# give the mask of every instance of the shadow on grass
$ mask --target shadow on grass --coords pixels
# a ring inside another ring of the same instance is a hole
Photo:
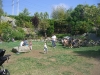
[[[44,54],[44,52],[39,52],[40,54]]]
[[[99,60],[100,60],[100,49],[96,50],[97,51],[93,50],[83,51],[74,51],[74,53],[76,53],[80,56],[84,56],[89,58],[93,57],[91,58],[95,58]]]

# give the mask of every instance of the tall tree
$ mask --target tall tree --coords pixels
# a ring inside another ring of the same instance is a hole
[[[97,30],[97,35],[99,35],[100,37],[100,3],[98,3],[97,10],[98,12],[97,13],[98,15],[97,16],[96,25],[98,29]]]
[[[41,11],[39,17],[41,20],[44,19],[44,15]]]
[[[66,30],[67,24],[67,22],[65,20],[68,14],[67,13],[67,8],[63,5],[59,5],[55,7],[54,6],[52,10],[51,17],[55,20],[54,23],[54,30],[57,34],[58,33],[66,32],[67,28]]]
[[[46,11],[44,14],[44,19],[49,19],[49,15]]]
[[[39,18],[37,16],[33,16],[33,18],[31,19],[33,26],[34,24],[35,29],[37,29],[39,24]]]
[[[71,26],[72,34],[75,34],[73,35],[80,33],[81,34],[87,32],[91,29],[90,27],[90,23],[89,25],[90,21],[87,19],[89,19],[86,15],[88,14],[88,15],[91,13],[86,12],[86,9],[89,9],[89,6],[87,5],[83,5],[79,4],[79,6],[78,4],[76,8],[75,6],[75,8],[71,13],[70,17],[68,18],[68,22],[71,22],[69,23]],[[87,14],[86,14],[86,13],[87,13]]]
[[[95,27],[96,35],[97,33],[98,26],[100,23],[99,24],[100,17],[100,8],[98,4],[98,6],[92,5],[90,6],[85,7],[85,12],[86,16],[85,16],[91,24],[91,25]]]
[[[47,35],[46,32],[47,28],[50,26],[49,23],[48,18],[49,20],[49,16],[47,12],[43,13],[41,11],[40,16],[40,21],[39,25],[40,29],[44,32],[45,39]]]
[[[30,13],[29,12],[27,8],[26,8],[20,13],[19,14],[19,15],[28,16],[29,16]]]
[[[42,13],[44,12],[40,12],[39,18],[42,20],[45,19],[49,19],[49,16],[47,12]]]
[[[35,12],[34,15],[35,16],[39,17],[39,13],[37,12]]]
[[[65,17],[66,8],[64,6],[60,5],[56,6],[58,7],[53,7],[51,17],[54,19],[64,19]]]
[[[27,27],[25,23],[26,22],[30,22],[30,18],[29,14],[30,14],[27,8],[26,8],[21,12],[19,13],[17,21],[18,25],[22,27]]]
[[[37,32],[37,28],[38,29],[44,32],[46,37],[46,31],[49,26],[49,24],[48,20],[49,16],[47,12],[43,13],[43,12],[38,13],[37,11],[34,15],[34,17],[32,19],[32,24],[33,24],[35,28],[35,32]]]

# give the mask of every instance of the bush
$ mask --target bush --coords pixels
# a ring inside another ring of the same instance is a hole
[[[6,28],[2,29],[2,37],[1,35],[2,40],[8,42],[12,40],[13,37],[15,40],[20,40],[24,38],[25,36],[24,30],[21,29],[23,28],[18,28],[14,29],[11,27]]]
[[[0,36],[3,32],[3,29],[8,28],[10,26],[12,26],[7,22],[3,22],[1,23],[0,24]]]
[[[21,32],[17,31],[13,31],[13,33],[12,34],[14,39],[16,40],[20,40],[25,38],[25,34]]]
[[[51,27],[47,28],[47,36],[51,36],[54,32],[54,27],[53,26],[49,26]]]
[[[2,31],[2,36],[1,36],[3,41],[10,41],[10,39],[12,36],[12,28],[10,27],[6,28],[3,28]]]
[[[57,38],[62,38],[66,36],[70,36],[70,34],[56,34]]]

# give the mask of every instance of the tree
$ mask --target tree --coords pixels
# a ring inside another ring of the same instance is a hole
[[[45,19],[49,19],[49,16],[47,12],[42,13],[41,11],[39,17],[41,20]]]
[[[88,5],[81,5],[81,4],[77,5],[77,7],[75,7],[75,9],[71,12],[71,14],[67,20],[68,22],[71,25],[72,34],[76,35],[75,34],[83,34],[83,33],[89,32],[92,27],[92,21],[90,17],[90,13],[93,14],[91,11],[89,11],[91,6]],[[94,11],[94,10],[93,11]],[[90,12],[90,13],[89,12]]]
[[[26,8],[20,13],[19,14],[19,15],[28,16],[29,16],[30,13],[29,12],[27,8]]]
[[[98,2],[98,6],[93,5],[89,6],[86,6],[85,8],[85,12],[86,16],[85,16],[89,22],[90,22],[93,27],[95,27],[95,31],[97,35],[97,31],[99,27],[98,25],[100,24],[99,22],[100,18],[99,20],[100,14],[100,7]]]
[[[49,26],[49,24],[48,20],[49,16],[47,12],[43,13],[44,12],[37,13],[39,12],[36,12],[33,17],[31,21],[32,21],[32,25],[33,24],[35,28],[35,31],[36,33],[38,28],[39,30],[44,32],[46,37],[46,31]]]
[[[42,30],[43,30],[45,38],[47,37],[46,31],[49,26],[49,24],[48,20],[41,20],[39,26],[41,29]]]
[[[32,24],[34,27],[34,32],[37,34],[38,31],[39,19],[36,15],[34,16],[33,16],[31,20]],[[36,34],[35,37],[36,39]]]
[[[44,14],[44,19],[49,19],[49,15],[46,11]]]
[[[54,33],[54,21],[55,20],[51,19],[49,21],[50,26],[47,28],[47,35],[50,36]]]
[[[39,19],[40,16],[38,12],[36,12],[35,11],[34,16],[37,16]]]
[[[39,27],[41,31],[43,31],[45,38],[47,37],[46,31],[49,26],[48,17],[49,19],[48,14],[47,12],[43,13],[41,11],[39,18],[40,16],[40,20]]]
[[[65,29],[69,26],[67,26],[68,24],[66,20],[67,16],[68,18],[69,12],[68,13],[66,7],[62,5],[58,5],[57,7],[53,7],[51,16],[53,16],[51,17],[55,20],[54,23],[54,31],[57,33],[63,33],[61,32],[66,33],[67,33],[67,30],[69,29]]]
[[[39,17],[41,20],[44,19],[44,15],[41,11]]]
[[[17,21],[17,25],[21,27],[29,27],[25,25],[27,25],[26,22],[29,22],[30,23],[31,16],[30,18],[29,14],[30,14],[27,8],[26,8],[21,12],[20,12],[18,16],[13,16],[15,17]]]
[[[54,19],[59,19],[57,20],[61,19],[65,19],[65,15],[66,9],[63,5],[58,5],[57,7],[53,7],[51,17]]]
[[[100,37],[100,4],[99,2],[97,7],[98,13],[96,23],[98,25],[96,25],[98,29],[97,30],[97,35],[99,35]]]
[[[31,20],[33,25],[34,25],[35,28],[38,28],[39,20],[40,19],[36,16],[34,16]]]

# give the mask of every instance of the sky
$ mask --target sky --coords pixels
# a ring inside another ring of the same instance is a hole
[[[28,9],[28,12],[30,12],[30,15],[34,15],[35,12],[40,12],[38,13],[42,12],[45,13],[43,12],[48,12],[49,15],[51,15],[52,9],[54,7],[62,5],[67,9],[72,8],[70,7],[74,8],[79,4],[84,4],[82,5],[86,4],[91,5],[96,5],[96,7],[99,2],[100,4],[100,0],[2,0],[3,8],[4,12],[5,12],[9,15],[16,15],[21,12],[26,8]],[[14,9],[13,10],[12,3],[14,5]],[[17,5],[19,4],[19,9]],[[15,2],[12,2],[13,1]]]

